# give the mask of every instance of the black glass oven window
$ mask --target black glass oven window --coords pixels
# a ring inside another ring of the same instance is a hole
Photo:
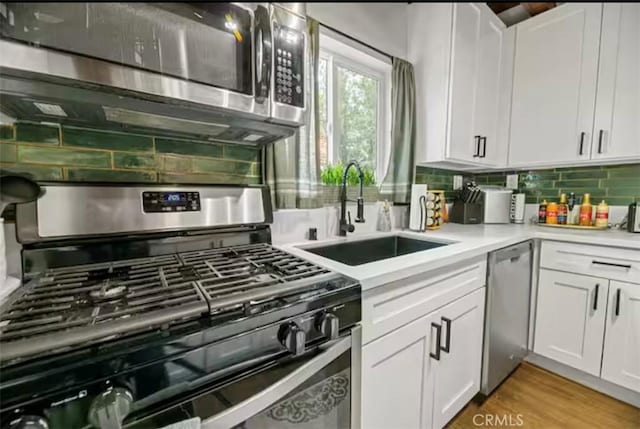
[[[274,403],[255,415],[249,417],[237,427],[246,429],[296,427],[301,429],[322,427],[335,429],[350,428],[351,420],[351,350],[349,349],[300,385],[289,394],[282,398],[274,398]],[[235,381],[210,390],[172,407],[165,408],[159,413],[135,421],[130,421],[124,426],[130,429],[139,429],[164,426],[197,417],[203,421],[250,398],[278,381],[314,357],[313,353],[301,359],[295,359],[268,369],[235,380]]]
[[[252,95],[252,25],[250,12],[237,5],[226,3],[72,3],[3,3],[4,11],[0,16],[0,31],[2,36],[34,45],[82,55],[219,87]]]

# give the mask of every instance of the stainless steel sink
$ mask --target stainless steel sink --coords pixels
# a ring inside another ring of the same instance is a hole
[[[399,256],[436,248],[447,245],[452,243],[413,239],[401,236],[388,236],[386,237],[352,241],[310,248],[304,248],[305,251],[339,262],[349,265],[354,266],[392,258]]]

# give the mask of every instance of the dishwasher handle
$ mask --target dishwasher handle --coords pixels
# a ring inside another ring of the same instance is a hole
[[[528,252],[532,252],[533,243],[531,240],[523,242],[504,248],[500,249],[490,253],[490,263],[498,263],[508,259],[512,263],[517,263],[523,255]]]

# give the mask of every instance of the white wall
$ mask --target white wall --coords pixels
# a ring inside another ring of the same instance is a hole
[[[307,3],[307,15],[352,37],[394,56],[405,59],[407,58],[407,23],[408,3]]]

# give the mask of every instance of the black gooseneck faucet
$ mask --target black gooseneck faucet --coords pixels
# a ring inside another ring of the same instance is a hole
[[[348,232],[353,232],[355,228],[353,224],[351,224],[351,219],[350,212],[347,212],[346,208],[347,198],[347,178],[349,170],[352,166],[356,168],[358,172],[359,184],[359,195],[355,202],[357,205],[357,213],[355,221],[357,223],[364,223],[365,221],[363,213],[364,211],[363,188],[363,173],[357,161],[353,160],[348,163],[344,170],[342,183],[341,198],[341,210],[339,224],[339,236],[346,236]]]

